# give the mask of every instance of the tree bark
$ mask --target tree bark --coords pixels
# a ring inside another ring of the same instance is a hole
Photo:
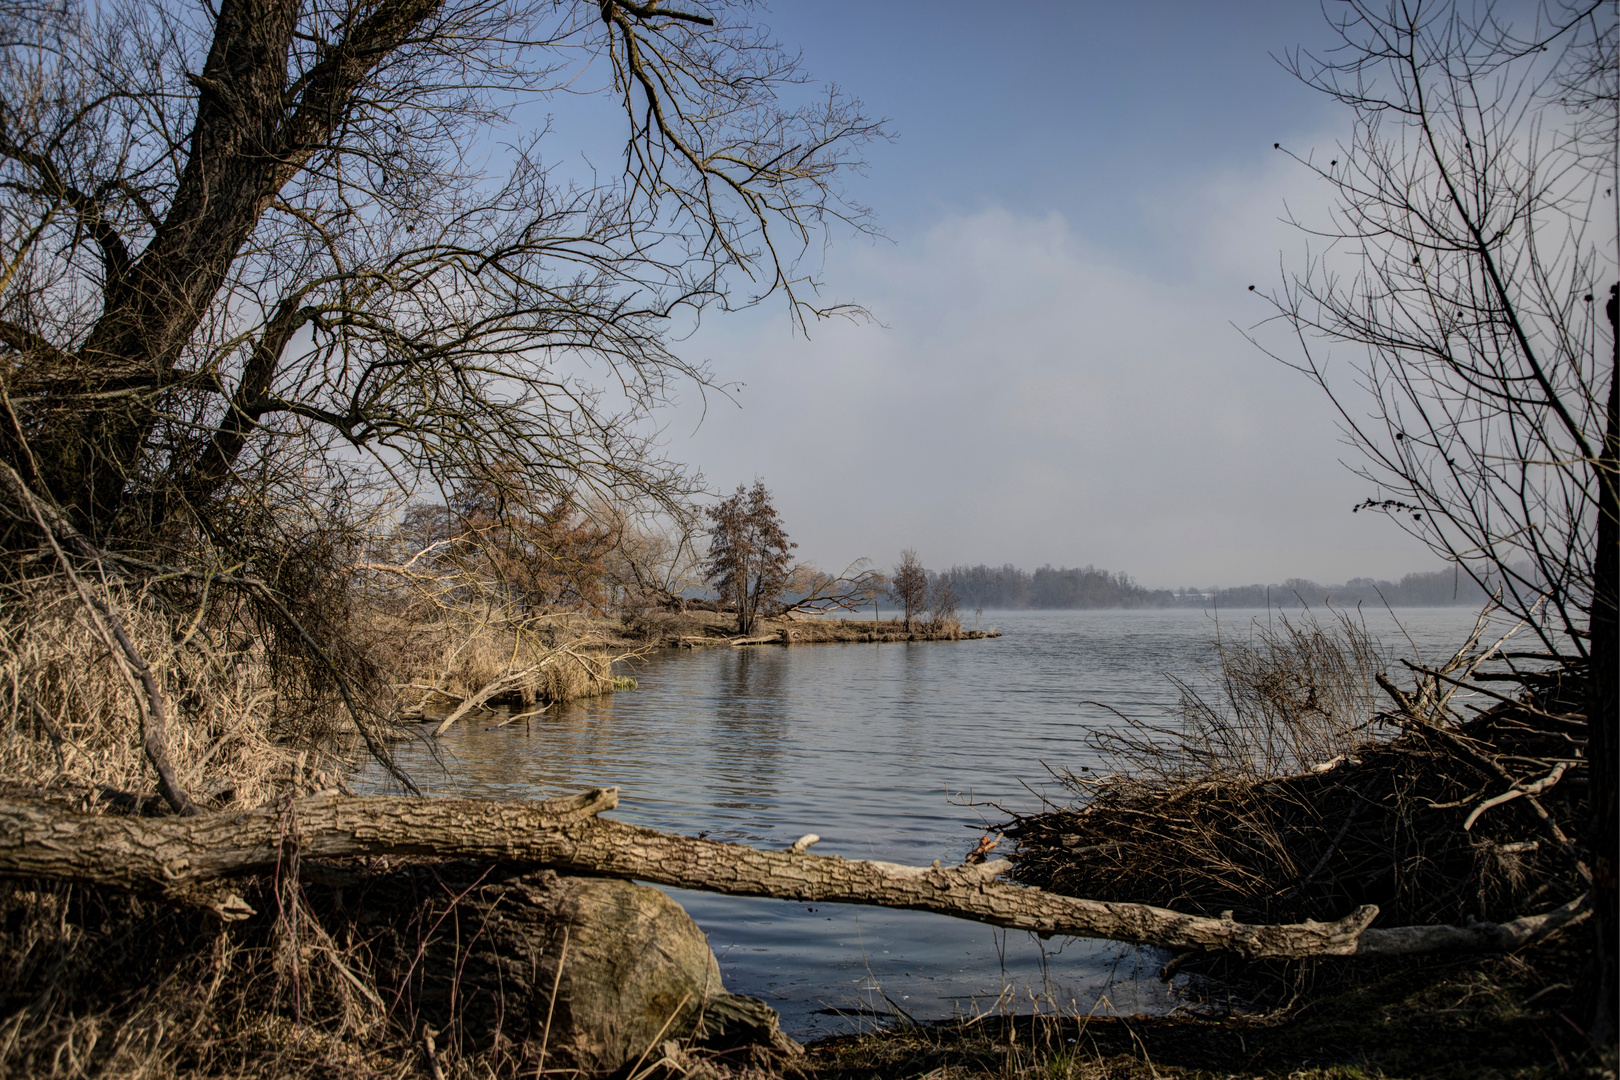
[[[218,7],[211,47],[199,73],[188,77],[198,92],[197,111],[172,203],[144,251],[132,260],[123,252],[119,274],[108,274],[103,297],[104,312],[76,355],[22,374],[36,392],[65,391],[80,395],[140,389],[145,399],[114,397],[111,405],[74,403],[71,412],[34,441],[47,490],[91,537],[105,539],[114,525],[144,442],[157,418],[150,398],[171,380],[184,350],[218,294],[240,252],[276,193],[329,143],[367,75],[437,11],[443,0],[386,0],[325,45],[325,58],[300,76],[295,100],[289,100],[289,62],[298,27],[299,4],[293,0],[224,0]],[[212,439],[200,467],[213,469],[222,447]],[[250,370],[240,389],[246,394],[264,374]],[[274,319],[266,342],[279,353]],[[255,364],[275,364],[275,355],[253,358]],[[225,453],[231,438],[229,418],[224,433]]]
[[[211,906],[224,917],[241,917],[245,904],[220,889],[223,878],[274,868],[295,843],[305,868],[311,859],[387,855],[483,858],[729,894],[817,902],[840,902],[931,911],[1013,929],[1265,958],[1516,948],[1586,915],[1580,904],[1501,927],[1426,927],[1368,930],[1378,908],[1367,905],[1338,921],[1266,926],[1185,914],[1142,904],[1099,902],[994,881],[1006,861],[956,867],[920,867],[810,855],[798,849],[778,852],[667,834],[594,816],[617,805],[617,789],[609,788],[539,803],[317,796],[270,808],[181,820],[88,815],[44,805],[0,801],[0,876],[70,881],[164,894],[174,899]]]
[[[1596,1042],[1613,1043],[1616,1033],[1617,952],[1620,948],[1620,893],[1617,889],[1617,849],[1620,845],[1620,745],[1620,690],[1615,683],[1620,670],[1620,538],[1620,376],[1620,284],[1615,285],[1606,306],[1611,329],[1611,368],[1603,448],[1595,468],[1599,496],[1593,569],[1593,593],[1589,621],[1588,719],[1592,817],[1587,839],[1595,911],[1596,985],[1592,994],[1594,1013],[1589,1032]]]

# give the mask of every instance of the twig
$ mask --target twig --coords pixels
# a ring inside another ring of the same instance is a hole
[[[689,990],[683,997],[660,1029],[651,1040],[628,1072],[632,1080],[642,1080],[658,1066],[657,1061],[645,1071],[638,1071],[646,1056],[661,1039],[664,1034],[692,998],[692,994]]]
[[[1539,794],[1557,783],[1571,765],[1567,762],[1560,762],[1545,777],[1530,783],[1518,783],[1508,791],[1483,801],[1467,816],[1462,827],[1465,832],[1470,831],[1477,820],[1486,810],[1518,798]]]
[[[1306,888],[1328,864],[1359,814],[1366,801],[1359,788],[1351,790],[1358,798],[1325,851],[1313,868],[1298,884],[1284,894],[1285,898]]]
[[[532,665],[517,671],[508,671],[490,682],[475,693],[463,699],[460,705],[442,722],[433,730],[433,735],[438,736],[442,735],[458,721],[496,695],[521,684],[523,680],[537,673],[540,665]]]
[[[522,720],[526,720],[543,714],[549,710],[550,703],[539,708],[513,715],[493,725],[496,729],[501,728]]]
[[[565,924],[563,928],[563,936],[551,993],[548,1002],[547,1013],[542,1035],[542,1041],[535,1075],[537,1080],[543,1076],[545,1062],[548,1050],[549,1035],[566,958],[569,939],[569,927]]]
[[[1520,708],[1533,715],[1551,720],[1568,722],[1572,721],[1572,717],[1565,714],[1555,714],[1547,712],[1528,703],[1470,683],[1447,676],[1402,659],[1402,663],[1413,671],[1438,679]]]
[[[1441,726],[1435,725],[1414,717],[1419,726],[1426,732],[1434,735],[1449,745],[1465,759],[1490,776],[1505,781],[1511,787],[1517,786],[1519,781],[1504,769],[1500,764],[1471,747],[1463,738]],[[1526,792],[1523,796],[1523,803],[1540,825],[1546,829],[1562,851],[1574,856],[1573,844],[1536,797]]]
[[[102,554],[55,509],[37,498],[11,467],[0,462],[0,476],[16,500],[26,506],[90,614],[92,622],[114,656],[115,663],[133,690],[141,722],[144,752],[157,775],[158,788],[175,812],[183,816],[195,816],[203,812],[180,786],[168,758],[165,742],[168,713],[166,697],[149,664],[131,642],[121,621],[108,603],[90,593],[58,542],[58,533],[84,557],[99,565]]]

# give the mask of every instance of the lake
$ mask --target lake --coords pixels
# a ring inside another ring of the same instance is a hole
[[[1088,728],[1113,721],[1097,701],[1137,718],[1162,718],[1178,699],[1166,673],[1195,679],[1214,657],[1215,620],[1197,610],[984,613],[979,620],[1002,629],[1003,637],[977,641],[666,650],[630,668],[640,688],[558,708],[546,716],[504,728],[464,723],[441,739],[441,768],[418,742],[401,744],[398,759],[430,794],[537,799],[599,785],[621,788],[616,818],[659,829],[780,849],[809,831],[823,837],[813,852],[914,864],[959,863],[991,824],[1067,797],[1047,770],[1097,765],[1085,739]],[[1156,975],[1166,955],[1107,942],[1039,938],[928,913],[731,897],[669,889],[709,935],[730,990],[766,999],[782,1014],[784,1030],[803,1039],[873,1022],[850,1014],[906,1012],[918,1020],[973,1015],[993,1009],[1161,1012],[1176,1002]],[[1367,613],[1367,623],[1391,648],[1435,662],[1448,656],[1474,623],[1466,607],[1398,611],[1404,635],[1386,612]],[[1221,612],[1220,634],[1242,634],[1268,613]]]

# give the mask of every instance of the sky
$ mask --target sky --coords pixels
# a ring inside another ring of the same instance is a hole
[[[851,178],[850,195],[871,208],[882,238],[836,233],[820,267],[826,298],[864,304],[871,321],[819,323],[796,335],[781,303],[708,320],[679,349],[734,387],[729,397],[692,395],[659,416],[665,453],[700,468],[715,492],[763,479],[802,558],[833,571],[862,556],[886,568],[909,546],[933,569],[956,564],[1097,565],[1157,587],[1399,576],[1442,564],[1386,519],[1350,511],[1375,490],[1346,466],[1355,460],[1321,391],[1244,338],[1268,312],[1248,286],[1272,287],[1304,254],[1304,238],[1281,218],[1326,213],[1329,196],[1304,168],[1272,148],[1328,151],[1351,130],[1349,114],[1295,81],[1278,61],[1289,49],[1329,45],[1331,33],[1317,4],[1005,0],[1001,3],[818,0],[766,8],[761,18],[818,79],[835,82],[889,122],[897,138],[870,148],[867,174]],[[1276,349],[1288,344],[1263,325],[1256,332]]]

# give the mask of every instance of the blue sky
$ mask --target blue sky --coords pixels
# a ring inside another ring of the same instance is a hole
[[[1329,194],[1272,146],[1328,150],[1349,132],[1349,117],[1287,75],[1274,57],[1331,40],[1315,3],[865,2],[818,0],[764,9],[761,18],[817,78],[837,83],[891,123],[897,139],[871,148],[868,174],[851,179],[850,194],[872,208],[884,239],[835,234],[824,265],[825,296],[867,305],[873,322],[822,324],[796,337],[780,304],[709,320],[681,348],[739,386],[732,398],[688,399],[661,417],[666,453],[701,468],[715,491],[763,478],[803,556],[831,570],[863,555],[886,567],[910,546],[933,568],[957,563],[1099,565],[1158,587],[1400,575],[1440,564],[1386,520],[1349,512],[1373,488],[1348,472],[1330,408],[1318,391],[1243,339],[1267,311],[1246,286],[1276,284],[1280,260],[1297,266],[1304,238],[1278,220],[1287,212],[1325,214]]]
[[[860,189],[895,237],[926,227],[942,213],[991,205],[1013,205],[1037,214],[1056,210],[1088,238],[1124,249],[1172,254],[1145,234],[1137,193],[1213,167],[1246,164],[1285,133],[1313,130],[1329,113],[1268,57],[1321,32],[1322,14],[1309,2],[1263,4],[1034,2],[983,4],[818,2],[778,5],[766,18],[782,40],[802,47],[807,67],[864,98],[874,114],[892,118],[899,140],[872,150],[873,168]]]

